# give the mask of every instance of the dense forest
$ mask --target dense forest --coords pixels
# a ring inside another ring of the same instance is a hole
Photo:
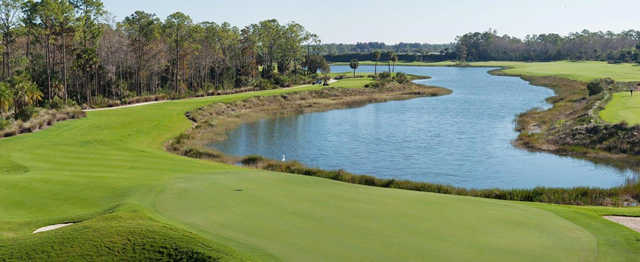
[[[443,50],[448,49],[453,47],[453,44],[438,44],[416,43],[400,43],[393,45],[389,45],[379,42],[361,42],[354,44],[322,44],[322,50],[321,54],[326,55],[335,56],[349,54],[367,54],[375,51],[388,52],[393,52],[403,54],[421,55],[438,54]]]
[[[250,86],[264,88],[286,86],[309,81],[318,70],[328,71],[328,65],[321,56],[318,37],[296,23],[281,24],[276,20],[267,20],[241,28],[226,23],[218,24],[211,22],[194,23],[188,15],[177,12],[162,20],[154,14],[137,11],[120,21],[111,18],[100,0],[3,0],[0,5],[0,28],[2,59],[2,69],[0,73],[0,118],[28,118],[34,107],[58,108],[70,105],[101,106],[120,103],[126,98],[160,95],[171,97],[211,94],[211,90],[223,90]]]
[[[332,62],[347,62],[353,59],[372,61],[376,60],[376,52],[382,52],[382,62],[392,57],[384,54],[396,53],[400,61],[409,62],[434,62],[457,59],[462,62],[499,60],[504,61],[548,61],[569,60],[578,61],[583,60],[606,61],[612,63],[640,63],[640,31],[629,30],[618,33],[610,32],[593,32],[586,30],[564,36],[557,34],[547,34],[529,35],[522,39],[507,35],[500,35],[494,30],[489,30],[485,32],[472,32],[457,37],[455,43],[438,45],[422,44],[402,44],[388,46],[383,43],[359,43],[354,45],[332,44],[322,45],[325,58]]]
[[[494,29],[483,32],[468,33],[457,37],[454,52],[460,61],[485,61],[492,60],[525,61],[590,60],[606,61],[614,63],[633,62],[640,62],[640,31],[630,30],[619,33],[608,32],[591,32],[587,30],[563,36],[556,34],[548,34],[530,35],[522,39],[506,35],[500,36]]]

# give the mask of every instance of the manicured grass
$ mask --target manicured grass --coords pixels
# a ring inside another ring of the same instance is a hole
[[[640,93],[634,92],[633,98],[629,92],[614,93],[610,102],[606,105],[605,109],[600,112],[600,117],[605,121],[612,123],[619,123],[624,121],[631,125],[635,125],[640,124]]]
[[[318,85],[305,87],[184,100],[108,111],[89,112],[87,118],[64,122],[41,132],[0,140],[0,257],[18,260],[46,257],[51,260],[99,259],[112,254],[116,260],[154,259],[154,254],[171,256],[202,255],[239,261],[249,256],[250,260],[336,261],[623,261],[640,253],[640,235],[599,217],[600,209],[580,209],[549,205],[539,205],[368,187],[297,175],[281,174],[186,158],[165,152],[164,143],[192,126],[183,113],[211,103],[235,101],[258,95],[277,95],[282,93],[322,88]],[[32,235],[32,231],[39,227],[69,221],[84,222],[55,231]],[[337,82],[334,86],[355,87],[369,80],[356,79]],[[640,214],[639,209],[611,209],[610,213]],[[128,247],[138,242],[143,250]]]
[[[488,62],[473,62],[468,64],[470,66],[496,67],[509,67],[502,72],[509,75],[549,76],[554,76],[587,82],[596,79],[608,77],[612,78],[617,81],[640,81],[640,65],[634,64],[609,64],[605,62],[592,61],[572,62],[568,61],[548,62],[519,62],[497,61],[492,61]],[[452,61],[445,61],[436,63],[414,62],[406,63],[400,62],[395,65],[400,66],[453,66],[457,64]],[[367,61],[362,61],[360,65],[371,65],[375,62]],[[386,63],[379,63],[378,66],[383,65],[382,70],[386,68]]]
[[[510,67],[503,72],[510,75],[548,76],[553,76],[566,78],[579,81],[587,82],[596,79],[609,77],[617,81],[625,82],[632,81],[640,81],[640,66],[636,64],[609,64],[605,62],[588,61],[583,62],[558,61],[560,62],[542,62],[534,63],[512,62],[492,62],[472,63],[473,66],[505,66]]]

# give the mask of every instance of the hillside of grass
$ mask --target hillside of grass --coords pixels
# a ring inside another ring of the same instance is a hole
[[[616,123],[625,122],[632,125],[636,125],[640,124],[640,93],[634,92],[634,97],[631,96],[630,92],[622,92],[613,94],[610,102],[606,105],[604,110],[600,111],[600,117],[605,121],[611,123]]]
[[[272,95],[323,88],[319,86],[305,86],[295,88],[182,100],[114,110],[89,112],[87,118],[62,122],[44,131],[0,140],[0,224],[0,259],[13,261],[48,260],[169,260],[174,259],[286,261],[452,261],[626,261],[640,254],[640,234],[601,218],[599,209],[579,209],[550,205],[539,205],[360,186],[317,178],[263,171],[181,157],[164,151],[164,144],[192,126],[184,114],[204,105],[242,100],[254,96]],[[32,235],[32,231],[39,227],[66,222],[78,223],[58,230]],[[367,79],[337,81],[333,86],[358,87]],[[639,209],[610,209],[609,214],[640,215]]]

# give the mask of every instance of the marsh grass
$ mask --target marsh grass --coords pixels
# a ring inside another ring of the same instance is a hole
[[[9,137],[21,134],[30,133],[47,128],[54,125],[58,122],[73,119],[77,119],[86,117],[86,113],[81,110],[77,107],[71,107],[59,110],[45,109],[39,109],[39,111],[35,113],[33,117],[26,121],[19,120],[5,124],[4,129],[0,128],[0,138]]]
[[[405,180],[384,179],[366,175],[353,174],[343,170],[326,170],[315,168],[310,168],[298,162],[280,162],[263,158],[259,156],[248,156],[241,160],[244,165],[276,172],[287,173],[324,178],[353,184],[425,192],[486,198],[504,200],[534,202],[575,205],[608,206],[625,206],[636,205],[640,197],[640,184],[633,180],[629,180],[625,186],[617,187],[608,189],[583,187],[567,188],[558,188],[538,187],[531,189],[469,189],[447,185]]]

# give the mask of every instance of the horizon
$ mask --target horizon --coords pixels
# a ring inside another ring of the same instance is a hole
[[[638,29],[638,25],[627,17],[635,17],[634,10],[640,9],[640,2],[623,0],[611,5],[604,1],[591,1],[586,4],[582,1],[574,0],[563,0],[560,6],[557,1],[547,0],[530,3],[513,2],[506,0],[496,0],[489,4],[462,0],[452,3],[442,0],[417,1],[411,0],[398,0],[392,6],[381,0],[364,1],[360,0],[345,3],[335,0],[329,0],[320,6],[300,3],[290,0],[278,0],[267,3],[248,0],[242,1],[221,1],[214,3],[203,0],[191,0],[176,4],[145,0],[135,1],[105,0],[105,8],[119,21],[137,10],[154,13],[161,19],[174,12],[179,11],[191,16],[194,22],[212,21],[217,23],[228,22],[235,26],[241,27],[264,20],[273,18],[285,23],[294,21],[301,24],[309,31],[319,35],[323,43],[334,44],[353,44],[367,42],[382,42],[388,45],[407,43],[449,44],[455,41],[455,37],[470,32],[483,32],[491,29],[495,30],[501,35],[506,34],[522,39],[527,35],[547,33],[555,33],[565,36],[571,33],[587,30],[594,32],[603,31],[619,32]],[[437,12],[430,12],[435,5]],[[404,30],[397,30],[400,26]]]

